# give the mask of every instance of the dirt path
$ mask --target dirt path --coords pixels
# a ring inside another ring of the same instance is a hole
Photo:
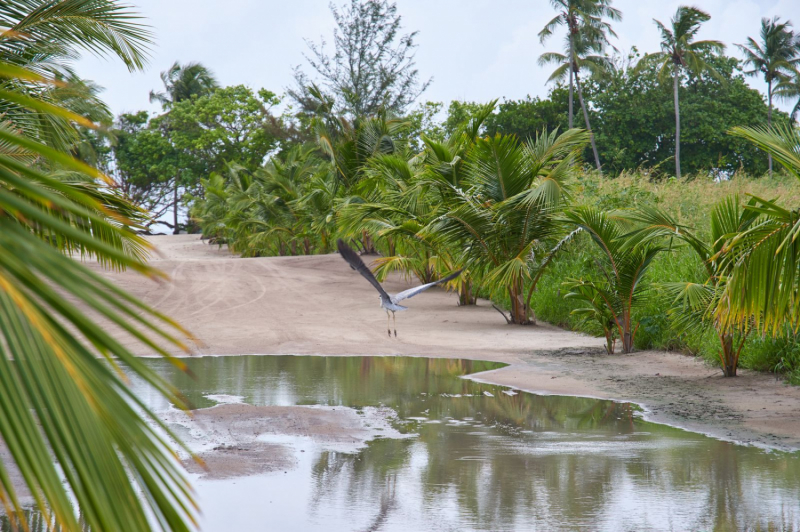
[[[204,243],[195,235],[153,237],[159,252],[153,263],[172,278],[169,283],[156,283],[130,273],[104,273],[129,291],[181,322],[200,340],[193,354],[253,354],[398,355],[472,358],[505,362],[511,366],[479,376],[483,380],[541,393],[590,396],[637,402],[647,408],[649,418],[718,437],[781,449],[800,449],[800,388],[787,386],[773,376],[745,371],[736,379],[724,379],[719,371],[689,357],[674,353],[650,352],[609,356],[602,353],[602,340],[548,326],[520,327],[507,325],[485,300],[476,307],[457,307],[455,295],[436,289],[409,302],[410,310],[397,315],[398,338],[387,338],[385,317],[373,288],[335,255],[324,256],[241,259]],[[386,283],[389,292],[404,290],[409,285],[397,275]],[[142,346],[133,346],[138,355],[150,354]]]

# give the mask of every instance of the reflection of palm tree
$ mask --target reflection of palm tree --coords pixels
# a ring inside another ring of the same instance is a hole
[[[374,532],[379,530],[387,520],[391,511],[397,507],[396,494],[396,486],[397,478],[396,474],[391,474],[386,480],[386,484],[382,493],[378,512],[372,523],[365,528],[365,532]]]
[[[383,522],[396,523],[401,509],[394,504],[396,493],[418,490],[421,507],[456,507],[459,518],[482,530],[513,529],[523,518],[541,528],[580,528],[580,523],[616,508],[624,486],[636,486],[635,501],[649,501],[653,497],[682,497],[706,488],[711,492],[695,515],[702,528],[732,529],[761,515],[767,524],[773,515],[747,505],[757,500],[758,490],[750,499],[743,482],[781,491],[775,500],[794,505],[800,484],[800,460],[790,456],[737,447],[664,426],[635,420],[635,406],[591,399],[521,393],[511,397],[498,393],[490,398],[479,393],[489,386],[457,377],[476,370],[497,368],[491,363],[450,359],[411,359],[399,357],[346,358],[306,357],[246,357],[191,360],[192,368],[199,380],[186,382],[200,390],[223,389],[230,393],[244,394],[224,387],[233,375],[245,388],[264,390],[264,375],[282,374],[281,390],[295,390],[297,397],[310,397],[337,405],[375,405],[382,402],[395,408],[401,418],[420,415],[427,409],[429,419],[473,417],[483,428],[420,423],[414,426],[418,438],[373,440],[358,453],[322,452],[312,465],[313,489],[308,511],[322,514],[327,507],[350,510],[352,500],[360,501],[356,513],[368,503],[376,514],[352,513],[376,526]],[[613,452],[581,452],[595,443],[609,445]],[[421,455],[424,468],[411,470],[412,458]],[[472,397],[440,397],[441,393],[478,393]],[[532,433],[517,435],[516,429],[532,429]],[[489,437],[466,433],[477,430],[486,432]],[[458,460],[470,456],[477,460]]]

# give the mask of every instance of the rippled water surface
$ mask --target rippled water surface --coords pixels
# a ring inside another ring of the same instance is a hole
[[[319,531],[382,530],[390,531],[549,530],[800,530],[800,455],[765,451],[723,442],[640,419],[631,404],[561,396],[539,396],[474,382],[461,376],[500,367],[493,363],[462,360],[388,357],[241,356],[196,358],[188,361],[196,380],[189,379],[160,359],[149,363],[176,384],[198,408],[214,406],[221,396],[240,396],[244,402],[256,405],[329,405],[358,409],[369,406],[385,406],[397,413],[396,428],[414,437],[372,440],[364,449],[351,453],[327,451],[299,437],[280,440],[294,446],[298,466],[291,470],[237,479],[196,481],[206,531],[248,530]],[[138,384],[139,393],[157,412],[170,406]]]

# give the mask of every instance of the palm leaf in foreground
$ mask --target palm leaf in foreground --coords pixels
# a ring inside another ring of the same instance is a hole
[[[0,500],[11,517],[21,517],[22,507],[9,467],[16,467],[46,520],[65,530],[83,530],[79,521],[93,530],[189,530],[194,526],[195,508],[191,490],[169,440],[173,434],[130,392],[121,364],[179,405],[184,404],[175,391],[128,350],[118,337],[126,334],[148,346],[153,352],[169,358],[168,350],[182,349],[183,329],[59,250],[76,250],[122,268],[129,268],[155,278],[161,274],[142,262],[126,243],[144,244],[124,229],[131,225],[120,209],[73,183],[40,173],[12,158],[0,156],[0,434],[14,463],[0,463]],[[38,143],[0,130],[1,140],[96,178],[98,173]]]
[[[726,260],[731,263],[731,274],[725,297],[725,312],[719,312],[719,318],[727,323],[745,324],[751,320],[757,330],[780,334],[785,323],[790,322],[796,329],[800,315],[800,294],[798,287],[800,268],[800,210],[783,208],[775,201],[754,197],[754,203],[748,209],[761,215],[760,221],[729,241]],[[771,127],[734,128],[731,133],[749,141],[768,153],[794,177],[800,180],[800,132],[785,126],[776,125]]]

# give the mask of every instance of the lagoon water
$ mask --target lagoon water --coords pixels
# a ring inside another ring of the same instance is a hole
[[[396,427],[413,437],[402,439],[376,439],[353,454],[323,450],[309,441],[293,440],[298,464],[293,470],[239,479],[197,481],[207,530],[388,530],[461,530],[800,530],[800,454],[771,452],[740,446],[642,420],[631,404],[572,397],[535,395],[471,381],[461,377],[501,366],[493,363],[466,360],[384,357],[241,356],[196,358],[188,361],[196,379],[190,379],[160,360],[151,363],[180,388],[197,408],[216,405],[209,395],[241,396],[243,402],[258,405],[326,405],[359,409],[370,406],[385,406],[397,413]],[[159,410],[169,405],[153,400],[152,406]]]
[[[187,361],[196,379],[191,379],[160,359],[148,362],[177,386],[197,408],[209,407],[232,397],[254,405],[327,405],[342,408],[388,407],[398,416],[392,422],[405,438],[377,438],[355,452],[332,451],[303,438],[271,438],[293,446],[297,465],[291,470],[224,480],[197,479],[195,483],[203,512],[204,531],[355,531],[699,530],[800,530],[800,453],[767,452],[644,421],[631,404],[562,396],[540,396],[471,381],[463,376],[500,367],[492,363],[466,360],[388,357],[242,356],[195,358]],[[171,407],[142,384],[134,383],[141,397],[158,412]]]

